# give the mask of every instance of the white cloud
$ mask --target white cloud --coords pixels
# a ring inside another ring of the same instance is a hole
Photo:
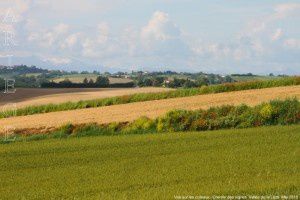
[[[93,34],[87,35],[82,39],[82,50],[81,55],[84,57],[100,60],[101,59],[105,59],[114,57],[120,55],[120,52],[124,51],[126,48],[122,47],[123,43],[124,42],[120,40],[120,36],[114,37],[109,32],[110,28],[106,22],[100,22],[96,27]]]
[[[169,15],[166,13],[160,11],[156,11],[148,23],[142,30],[141,35],[142,39],[147,40],[151,39],[158,40],[165,40],[177,38],[181,35],[180,31],[176,24],[175,24],[169,19]]]
[[[55,46],[59,46],[59,44],[61,44],[65,47],[64,41],[66,36],[69,31],[69,26],[65,24],[61,23],[57,25],[48,30],[43,30],[40,32],[34,31],[36,30],[31,30],[32,32],[28,34],[28,41],[32,43],[32,42],[36,42],[38,46],[42,47],[46,47],[49,48]],[[70,41],[73,38],[69,38]]]
[[[272,42],[273,41],[276,41],[281,38],[283,34],[283,30],[280,28],[278,28],[271,37]]]
[[[285,20],[287,18],[296,14],[298,18],[299,16],[300,18],[300,3],[283,3],[285,4],[280,4],[276,5],[273,9],[273,12],[269,14],[256,19],[251,21],[248,23],[246,29],[240,34],[242,35],[251,37],[260,34],[265,34],[271,26],[279,21]],[[280,37],[283,31],[283,30],[278,28],[276,31],[275,39],[276,41],[276,36]]]
[[[99,44],[103,44],[107,42],[109,38],[109,27],[107,23],[103,22],[99,24],[98,23],[97,30],[97,41]]]
[[[167,13],[160,11],[156,11],[152,16],[146,26],[141,29],[140,36],[140,48],[143,49],[139,53],[157,60],[157,57],[166,57],[164,62],[168,62],[169,58],[174,56],[174,60],[183,59],[191,52],[185,40],[179,27],[172,21]]]
[[[57,35],[63,34],[68,32],[69,28],[69,26],[63,23],[61,23],[59,24],[53,28],[53,33]]]
[[[61,47],[63,49],[69,48],[73,48],[78,42],[79,41],[80,33],[76,33],[72,34],[66,37],[68,38],[64,39],[66,40],[62,42]]]

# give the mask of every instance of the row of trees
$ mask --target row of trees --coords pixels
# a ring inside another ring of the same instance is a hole
[[[6,66],[0,66],[0,74],[20,74],[37,73],[48,73],[49,71],[44,69],[38,68],[35,66],[27,67],[29,66],[24,65],[21,65],[17,66],[12,66],[14,67]]]
[[[95,81],[92,79],[88,80],[87,78],[84,79],[82,83],[75,83],[71,81],[68,79],[66,79],[57,83],[58,82],[51,81],[50,83],[49,81],[41,83],[41,87],[46,88],[92,88],[109,87],[109,79],[106,77],[98,76]]]
[[[41,85],[42,88],[103,88],[122,87],[134,87],[134,83],[133,82],[125,83],[118,83],[110,84],[109,80],[107,77],[103,76],[98,76],[95,81],[92,79],[88,80],[87,78],[84,79],[82,83],[75,83],[71,81],[68,79],[66,79],[57,83],[58,82],[50,81],[52,82],[46,81],[48,82],[43,82]]]
[[[188,78],[171,78],[159,76],[144,76],[137,79],[137,85],[141,87],[148,86],[154,86],[158,87],[162,86],[166,87],[175,88],[183,87],[185,88],[200,87],[204,85],[209,85],[225,83],[230,83],[235,81],[229,76],[223,77],[216,75],[212,74],[212,75],[193,77],[194,79],[192,80]]]

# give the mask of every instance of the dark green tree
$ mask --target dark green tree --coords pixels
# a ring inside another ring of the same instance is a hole
[[[85,78],[84,77],[83,84],[87,85],[88,84],[88,80],[89,79]]]
[[[95,86],[98,87],[108,87],[109,85],[109,79],[107,78],[108,77],[98,76],[95,82]]]

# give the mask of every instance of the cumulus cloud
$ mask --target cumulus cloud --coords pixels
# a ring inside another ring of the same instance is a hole
[[[49,48],[54,46],[56,47],[60,45],[58,44],[62,44],[64,48],[66,46],[65,41],[62,40],[64,40],[66,35],[69,31],[69,26],[63,23],[61,23],[47,30],[43,30],[39,32],[35,30],[32,30],[32,32],[30,32],[27,38],[29,42],[33,43],[34,41],[38,46],[42,47],[46,47]],[[69,38],[70,41],[73,38]]]
[[[282,4],[274,5],[273,12],[269,14],[255,19],[248,22],[247,26],[243,32],[242,31],[241,35],[251,37],[257,35],[263,34],[266,35],[266,33],[270,35],[270,33],[268,32],[273,25],[291,16],[298,17],[300,17],[300,3],[286,3]],[[282,35],[283,30],[281,28],[277,28],[275,33],[271,33],[275,40]],[[296,15],[298,16],[293,16]]]
[[[172,21],[167,13],[160,11],[156,11],[152,16],[146,26],[141,29],[140,37],[141,41],[141,45],[144,51],[144,54],[148,56],[172,56],[179,58],[184,58],[190,51],[190,50],[185,40],[179,27]]]
[[[283,30],[281,28],[277,28],[279,29],[276,29],[274,33],[271,37],[272,42],[273,41],[276,41],[281,38],[283,34]]]
[[[99,24],[98,23],[97,30],[97,41],[99,44],[103,44],[107,42],[109,38],[109,27],[107,23],[103,22]]]
[[[166,13],[160,11],[156,11],[146,26],[143,28],[141,33],[142,39],[147,40],[151,39],[150,40],[154,39],[155,40],[162,40],[175,39],[179,37],[181,33],[179,29],[176,24],[175,24],[169,19],[169,15]]]
[[[72,49],[79,41],[80,33],[74,33],[70,35],[66,37],[66,38],[62,43],[60,47],[62,48],[60,49],[65,49],[67,48]]]

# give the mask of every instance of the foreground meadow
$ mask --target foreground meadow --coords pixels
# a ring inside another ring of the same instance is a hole
[[[177,195],[283,195],[300,194],[300,125],[295,126],[279,126],[248,129],[204,132],[136,135],[100,137],[88,137],[12,143],[0,146],[0,189],[0,199],[130,199],[173,199]]]

